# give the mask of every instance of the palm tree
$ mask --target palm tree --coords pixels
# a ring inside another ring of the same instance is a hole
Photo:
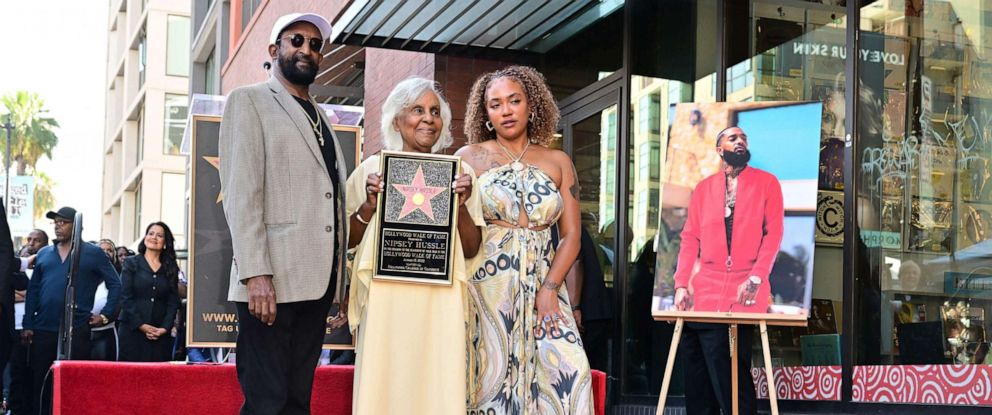
[[[33,216],[36,219],[41,219],[48,211],[53,210],[55,202],[53,191],[55,183],[49,176],[42,172],[34,172],[35,180]]]
[[[59,125],[55,118],[45,117],[44,100],[37,94],[24,91],[4,95],[0,100],[6,108],[14,128],[10,144],[10,155],[16,166],[16,175],[34,175],[36,179],[34,198],[34,217],[39,218],[54,207],[53,182],[51,178],[35,169],[36,164],[42,156],[52,159],[52,151],[59,141],[54,131]],[[5,140],[0,140],[0,158],[4,155],[7,149]]]
[[[52,151],[58,143],[58,138],[53,130],[60,126],[54,118],[45,117],[44,100],[37,94],[24,91],[19,91],[7,95],[2,98],[3,103],[10,115],[14,129],[11,140],[11,157],[17,168],[16,175],[27,175],[29,167],[33,173],[36,164],[42,156],[52,159]],[[6,142],[0,139],[0,153],[6,152]]]

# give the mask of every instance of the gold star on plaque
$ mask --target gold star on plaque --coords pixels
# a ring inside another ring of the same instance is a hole
[[[402,218],[415,211],[419,210],[425,214],[431,221],[435,220],[432,207],[430,200],[439,194],[445,191],[446,187],[427,186],[422,168],[418,166],[413,182],[409,185],[393,184],[393,187],[397,189],[405,197],[405,201],[401,211],[398,217]]]
[[[217,169],[219,174],[220,158],[218,157],[203,156],[202,158],[210,164],[216,169]],[[223,192],[221,190],[218,194],[216,201],[217,205],[222,202],[224,198]]]

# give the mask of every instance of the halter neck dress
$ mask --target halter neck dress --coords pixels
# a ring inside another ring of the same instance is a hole
[[[558,296],[560,311],[564,318],[559,324],[561,332],[544,330],[538,321],[535,298],[550,269],[555,252],[550,228],[562,215],[564,202],[554,181],[538,167],[528,165],[518,171],[507,165],[487,171],[479,177],[477,187],[480,193],[483,213],[486,222],[479,270],[470,275],[469,288],[472,307],[469,324],[469,414],[593,414],[590,368],[572,315],[566,289],[562,286]],[[527,217],[527,227],[517,226],[522,211]]]

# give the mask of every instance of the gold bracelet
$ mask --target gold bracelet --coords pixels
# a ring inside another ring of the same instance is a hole
[[[365,220],[361,217],[360,212],[356,210],[356,212],[354,214],[355,217],[358,222],[365,225],[368,225],[371,218],[371,216],[369,220]]]

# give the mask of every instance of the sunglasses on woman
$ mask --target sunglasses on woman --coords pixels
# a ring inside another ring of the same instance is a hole
[[[301,48],[306,40],[307,42],[308,40],[310,49],[316,51],[320,51],[324,43],[324,39],[312,37],[307,37],[297,33],[291,36],[285,36],[281,38],[277,39],[277,43],[283,39],[289,39],[291,45],[295,48]]]

